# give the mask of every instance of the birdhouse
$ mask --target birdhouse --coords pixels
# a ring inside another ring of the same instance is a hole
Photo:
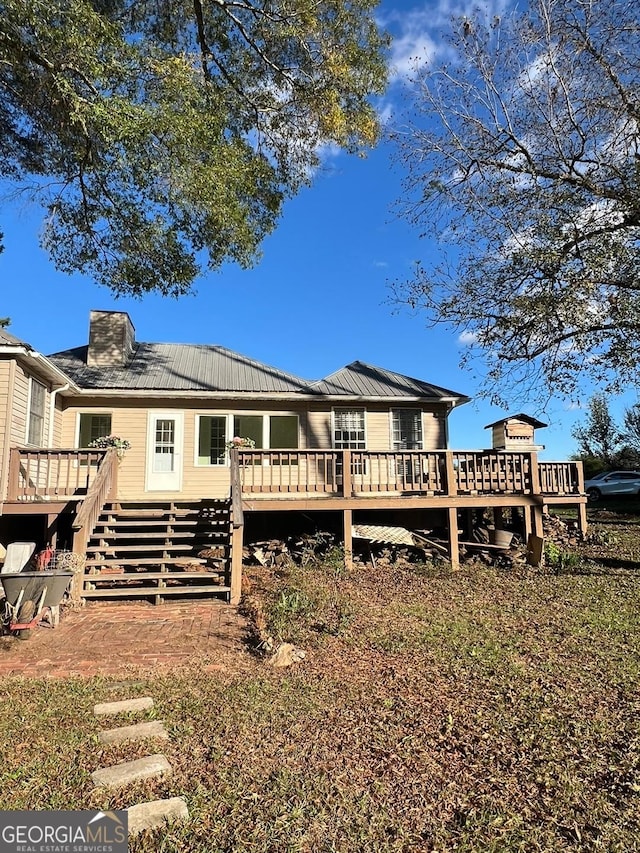
[[[516,451],[538,451],[544,449],[544,445],[536,444],[535,435],[535,429],[546,428],[547,424],[525,414],[522,413],[506,417],[486,426],[485,429],[492,429],[492,446],[493,450]]]

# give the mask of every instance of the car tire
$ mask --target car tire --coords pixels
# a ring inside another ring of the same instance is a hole
[[[587,490],[587,497],[590,502],[597,502],[601,497],[601,493],[599,489],[592,487]]]

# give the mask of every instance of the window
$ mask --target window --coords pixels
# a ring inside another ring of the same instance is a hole
[[[259,449],[292,449],[298,447],[298,419],[296,415],[235,415],[234,420],[233,435],[252,439],[255,443],[255,447]]]
[[[235,415],[233,421],[233,436],[236,436],[253,440],[255,448],[260,449],[264,447],[263,438],[263,415],[243,415],[239,416]]]
[[[175,449],[175,420],[168,418],[164,419],[158,418],[155,424],[154,449],[154,454],[153,469],[154,473],[171,473],[174,471]]]
[[[298,417],[294,415],[273,415],[269,417],[269,447],[272,449],[293,449],[298,448]]]
[[[46,389],[44,385],[34,379],[30,379],[30,386],[27,443],[31,445],[42,446],[44,432]]]
[[[366,450],[365,427],[365,409],[334,409],[334,447],[337,449],[349,449]]]
[[[365,425],[365,409],[335,409],[333,413],[334,425],[334,448],[338,450],[350,449],[355,450],[366,450]],[[362,460],[351,460],[351,475],[366,475],[366,463]],[[336,474],[342,477],[342,461],[338,460],[336,464]]]
[[[197,465],[224,465],[226,461],[225,457],[226,431],[227,417],[223,414],[213,416],[200,416],[198,426],[198,450]]]
[[[398,409],[392,411],[392,449],[396,451],[409,450],[423,450],[422,420],[422,414],[420,410],[416,409]]]
[[[98,438],[111,435],[112,429],[112,419],[110,413],[81,413],[79,417],[78,447],[83,448],[87,448],[92,442]]]
[[[296,449],[299,445],[298,415],[260,415],[249,414],[232,416],[224,415],[200,415],[196,427],[198,445],[197,464],[202,466],[227,464],[226,442],[233,436],[252,439],[256,449]],[[233,429],[228,434],[228,426]]]

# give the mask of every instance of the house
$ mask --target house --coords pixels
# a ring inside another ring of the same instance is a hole
[[[448,451],[448,416],[454,408],[469,401],[465,394],[357,361],[318,381],[308,381],[219,346],[137,342],[132,321],[125,312],[91,311],[88,344],[45,357],[6,332],[0,332],[1,542],[34,524],[40,524],[38,538],[86,555],[86,569],[76,586],[76,594],[85,598],[180,595],[225,593],[234,601],[239,597],[244,517],[273,512],[340,513],[347,561],[350,558],[354,512],[437,512],[447,521],[452,561],[457,560],[460,513],[479,507],[520,507],[527,530],[540,531],[541,503],[561,501],[577,505],[584,524],[582,475],[579,463],[539,463],[534,452]],[[94,445],[105,436],[119,436],[131,445],[126,451]],[[233,450],[229,446],[234,436],[247,440]]]

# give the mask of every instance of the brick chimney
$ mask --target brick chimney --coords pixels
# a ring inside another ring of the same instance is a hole
[[[135,330],[128,314],[123,312],[91,310],[90,315],[89,342],[87,356],[87,365],[93,367],[121,367],[127,364],[132,354],[135,341]]]

